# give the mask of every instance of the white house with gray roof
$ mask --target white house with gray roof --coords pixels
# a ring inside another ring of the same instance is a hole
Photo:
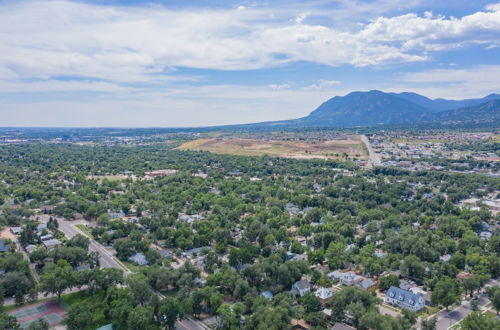
[[[294,283],[292,287],[292,293],[299,294],[297,295],[303,296],[308,292],[311,290],[311,286],[309,282],[305,279],[303,279],[299,281]]]
[[[387,292],[385,296],[384,301],[389,304],[395,305],[409,310],[417,312],[421,310],[425,306],[425,302],[422,296],[418,294],[415,294],[411,292],[397,287],[391,286]]]
[[[362,277],[351,271],[347,272],[342,272],[337,270],[330,273],[328,275],[329,278],[334,281],[339,281],[343,284],[347,286],[352,286],[359,283],[363,280],[363,277]]]

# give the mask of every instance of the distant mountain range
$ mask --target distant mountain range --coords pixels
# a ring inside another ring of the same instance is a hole
[[[473,123],[484,122],[495,125],[500,124],[500,94],[492,94],[480,99],[451,100],[441,99],[431,99],[415,93],[389,93],[373,90],[366,92],[353,92],[345,96],[337,96],[325,102],[307,116],[299,119],[253,124],[249,126],[261,126],[268,127],[279,126],[302,127],[367,127],[385,125],[418,125],[428,123],[437,124],[456,123]]]

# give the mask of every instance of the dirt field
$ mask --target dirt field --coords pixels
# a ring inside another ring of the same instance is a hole
[[[358,136],[353,135],[347,136],[343,139],[326,141],[289,141],[267,140],[245,139],[200,139],[188,142],[177,148],[181,150],[192,150],[207,151],[215,153],[240,155],[247,156],[261,156],[266,155],[289,158],[306,159],[318,158],[327,159],[334,159],[341,158],[343,154],[347,154],[349,158],[367,159],[365,147]]]
[[[17,239],[17,236],[11,233],[10,229],[9,227],[5,227],[0,233],[0,238],[7,239],[11,239],[14,243]]]

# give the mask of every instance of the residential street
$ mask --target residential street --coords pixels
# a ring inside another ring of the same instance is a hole
[[[125,276],[132,273],[127,269],[108,251],[101,244],[90,238],[89,250],[94,252],[98,252],[100,256],[100,262],[102,268],[116,268],[124,270]],[[75,222],[69,221],[63,218],[57,218],[59,225],[59,229],[69,238],[71,238],[78,234],[88,236],[75,226]]]
[[[114,268],[123,269],[125,277],[126,276],[133,273],[122,265],[106,248],[96,241],[89,237],[90,240],[89,250],[98,252],[100,256],[101,268]],[[88,237],[88,236],[75,226],[76,222],[69,221],[63,218],[57,218],[59,225],[59,229],[69,238],[71,238],[78,234],[81,234]],[[177,322],[176,328],[182,330],[205,330],[208,328],[201,322],[192,317],[187,318]],[[158,293],[161,298],[165,297]]]
[[[469,299],[466,301],[462,301],[462,304],[458,307],[450,311],[442,311],[436,314],[437,320],[437,330],[445,330],[459,322],[472,312]],[[486,293],[481,293],[478,297],[477,301],[480,308],[486,306],[490,301],[488,298]],[[486,286],[493,286],[498,285],[498,280],[491,280]]]

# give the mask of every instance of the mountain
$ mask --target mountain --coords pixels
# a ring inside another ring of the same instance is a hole
[[[483,98],[459,100],[433,99],[414,93],[389,93],[373,90],[366,92],[353,92],[343,96],[337,96],[325,102],[307,116],[300,119],[270,123],[269,125],[315,127],[347,127],[393,125],[403,125],[434,121],[468,121],[480,120],[484,121],[489,119],[498,121],[498,110],[496,106],[500,98],[500,94],[492,94]]]
[[[500,94],[491,94],[483,98],[477,99],[453,100],[448,100],[440,98],[436,99],[431,99],[416,93],[408,92],[404,92],[402,93],[390,93],[390,94],[406,100],[423,107],[431,111],[439,112],[443,111],[450,110],[478,105],[492,100],[500,99]]]
[[[462,108],[424,115],[421,121],[444,122],[444,123],[451,122],[492,122],[490,123],[500,122],[500,99],[489,101],[481,104]]]
[[[397,93],[387,93],[376,90],[365,92],[353,92],[346,95],[333,97],[322,104],[307,116],[297,119],[249,124],[224,126],[229,129],[266,129],[299,128],[321,128],[334,127],[341,128],[394,126],[416,126],[424,128],[429,125],[435,127],[443,127],[447,125],[457,127],[466,127],[470,124],[475,127],[485,124],[489,127],[496,127],[500,126],[499,110],[500,94],[491,94],[483,98],[459,100],[433,99],[411,92]]]
[[[321,124],[331,126],[340,126],[344,127],[359,126],[370,126],[384,124],[395,124],[410,123],[416,121],[429,111],[421,106],[392,94],[374,90],[367,92],[354,92],[342,97],[337,96],[327,101],[321,105],[308,116],[301,120],[311,124]]]

